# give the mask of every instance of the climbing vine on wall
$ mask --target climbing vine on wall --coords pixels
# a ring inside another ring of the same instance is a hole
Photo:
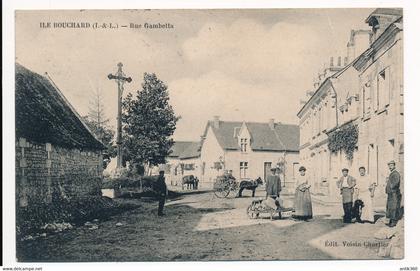
[[[358,141],[358,130],[356,126],[352,124],[350,124],[336,130],[328,135],[328,146],[329,150],[333,153],[338,153],[341,149],[345,154],[347,159],[352,161],[354,152],[355,148],[356,149]]]

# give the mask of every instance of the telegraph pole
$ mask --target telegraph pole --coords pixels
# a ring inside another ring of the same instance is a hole
[[[118,70],[115,74],[116,75],[110,74],[108,75],[108,79],[116,81],[118,86],[118,105],[117,128],[117,140],[116,145],[117,143],[117,172],[119,172],[122,167],[122,155],[123,157],[122,148],[122,126],[121,122],[122,108],[122,96],[124,88],[123,86],[125,82],[131,83],[132,79],[131,77],[126,77],[125,73],[121,70],[123,65],[121,62],[117,64]]]

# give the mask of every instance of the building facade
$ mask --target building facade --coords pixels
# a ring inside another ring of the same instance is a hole
[[[226,170],[231,170],[233,175],[237,179],[243,179],[248,178],[255,179],[259,177],[265,180],[268,175],[272,167],[277,167],[282,168],[280,175],[283,181],[283,185],[286,190],[290,192],[294,190],[295,186],[295,177],[298,171],[299,159],[299,130],[297,125],[292,125],[277,123],[272,119],[267,123],[247,122],[221,121],[217,116],[213,120],[208,122],[202,140],[200,163],[201,183],[206,186],[211,187],[218,176],[220,176]]]
[[[178,185],[182,183],[182,177],[188,175],[193,175],[199,178],[201,177],[201,169],[200,156],[201,142],[185,141],[175,141],[171,149],[171,152],[167,158],[167,167],[165,172],[166,180],[167,184],[174,185]]]
[[[383,206],[385,202],[384,188],[388,174],[387,161],[396,160],[399,171],[403,171],[403,85],[402,44],[402,11],[397,9],[377,9],[365,21],[371,26],[371,30],[352,31],[348,45],[348,53],[347,58],[350,62],[334,73],[322,79],[319,84],[314,84],[315,90],[311,94],[309,99],[298,113],[301,139],[300,154],[301,163],[309,168],[309,174],[313,187],[313,193],[327,196],[332,201],[338,201],[340,197],[336,182],[341,175],[341,169],[345,167],[350,169],[350,174],[357,178],[359,166],[365,166],[369,175],[378,186],[375,201],[376,206]],[[354,57],[354,52],[361,53]],[[363,48],[366,43],[368,47]]]
[[[403,24],[402,9],[377,9],[365,20],[372,27],[373,38],[371,46],[356,60],[354,66],[359,73],[359,118],[358,122],[359,128],[359,149],[360,163],[366,166],[368,173],[378,185],[378,194],[380,203],[385,204],[385,192],[386,179],[389,174],[387,162],[395,159],[397,167],[403,177],[404,167],[404,130],[403,53]]]
[[[91,195],[101,195],[101,188],[103,164],[102,151],[105,147],[90,131],[79,116],[49,77],[37,74],[16,63],[16,86],[15,90],[16,112],[16,198],[17,206],[24,207],[31,204],[50,203],[63,198],[69,199]]]

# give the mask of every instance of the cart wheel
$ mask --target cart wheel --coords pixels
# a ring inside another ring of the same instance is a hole
[[[224,188],[225,187],[220,187],[222,188],[216,188],[214,192],[214,195],[215,193],[216,197],[221,198],[226,198],[229,194],[230,191],[229,190]]]
[[[255,211],[252,207],[253,206],[249,206],[247,209],[247,214],[249,218],[254,219],[258,218],[259,214],[259,213]]]

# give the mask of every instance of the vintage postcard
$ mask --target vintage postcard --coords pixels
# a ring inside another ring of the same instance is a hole
[[[404,258],[404,79],[403,65],[404,13],[402,8],[377,8],[284,9],[280,8],[262,9],[74,10],[15,10],[15,108],[16,256],[17,262],[121,262],[311,260],[379,260]]]

